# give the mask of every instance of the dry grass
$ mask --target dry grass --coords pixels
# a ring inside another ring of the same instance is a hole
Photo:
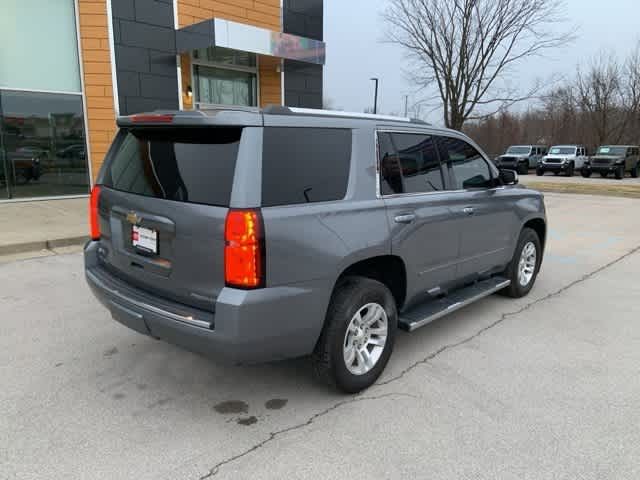
[[[522,181],[523,184],[533,189],[545,192],[594,195],[622,197],[629,198],[640,198],[640,185],[618,184],[613,183],[610,185],[599,184],[577,183],[532,182],[528,186],[526,181]]]

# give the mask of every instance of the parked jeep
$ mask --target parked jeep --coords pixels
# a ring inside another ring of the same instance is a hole
[[[259,111],[220,110],[143,114],[118,118],[119,131],[92,190],[90,202],[91,241],[85,246],[85,271],[88,284],[115,320],[134,330],[237,365],[311,355],[315,370],[322,379],[346,392],[357,392],[373,384],[385,367],[393,349],[397,328],[412,331],[495,292],[521,298],[532,289],[541,265],[547,232],[543,195],[518,185],[516,172],[497,170],[473,141],[460,133],[398,118],[272,107]]]
[[[601,146],[594,157],[585,162],[581,172],[583,177],[587,178],[591,176],[593,172],[598,172],[604,178],[613,173],[616,179],[623,179],[626,172],[630,172],[633,178],[637,178],[640,172],[640,147],[636,146]]]
[[[541,159],[536,169],[537,176],[541,176],[548,171],[552,172],[556,175],[563,173],[569,177],[573,176],[576,170],[581,170],[587,158],[585,146],[579,145],[561,145],[552,147],[547,155]]]
[[[528,145],[524,146],[510,146],[505,154],[497,158],[495,163],[498,168],[511,169],[515,170],[520,174],[527,174],[529,169],[537,167],[539,162],[547,152],[547,147],[538,145]]]

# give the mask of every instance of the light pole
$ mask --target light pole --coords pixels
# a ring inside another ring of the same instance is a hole
[[[407,117],[408,113],[408,101],[409,95],[405,95],[405,100],[404,113],[404,117]]]
[[[375,82],[374,104],[374,106],[373,113],[376,114],[377,113],[378,93],[378,89],[379,79],[376,77],[372,77],[374,78],[369,79]]]

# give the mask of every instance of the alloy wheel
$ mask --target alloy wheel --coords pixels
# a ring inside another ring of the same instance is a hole
[[[343,358],[348,371],[355,375],[364,375],[373,369],[381,357],[385,347],[388,334],[388,318],[385,310],[380,304],[370,303],[360,308],[351,319],[346,332],[343,344]]]

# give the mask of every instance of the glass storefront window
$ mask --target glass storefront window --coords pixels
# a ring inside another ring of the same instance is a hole
[[[228,65],[255,68],[256,66],[256,56],[254,53],[218,47],[210,47],[193,51],[193,60],[222,65]]]
[[[0,90],[0,199],[85,194],[89,192],[89,177],[87,163],[85,129],[81,95],[57,94]]]
[[[256,106],[256,89],[257,81],[255,73],[224,69],[199,65],[194,65],[194,73],[196,88],[196,102],[202,104],[227,105]]]
[[[193,83],[195,87],[195,103],[202,105],[227,105],[256,106],[258,94],[257,89],[257,58],[253,53],[218,47],[211,47],[193,51]]]
[[[6,88],[71,92],[81,92],[74,0],[1,0],[0,5],[0,88]]]

